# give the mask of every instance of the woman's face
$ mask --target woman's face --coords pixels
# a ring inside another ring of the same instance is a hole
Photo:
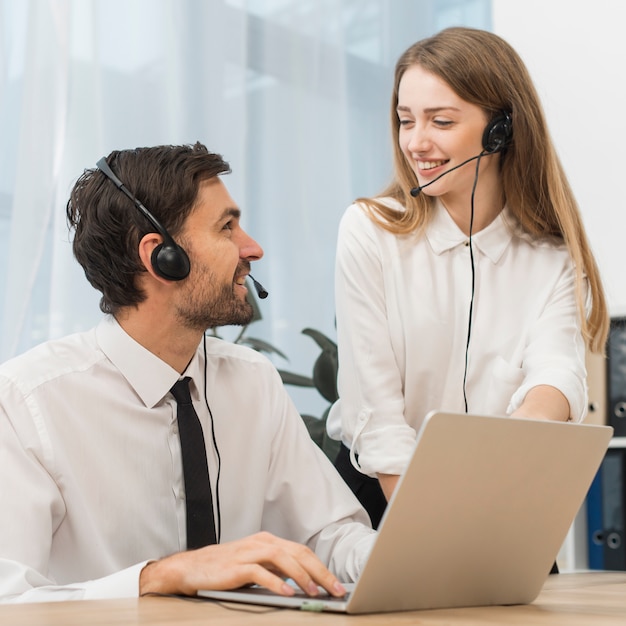
[[[442,79],[417,65],[407,69],[401,78],[398,91],[399,145],[408,162],[415,173],[420,186],[427,184],[438,176],[481,152],[483,132],[488,121],[484,112],[479,106],[463,101]],[[470,195],[474,182],[477,161],[472,161],[466,165],[446,175],[423,190],[424,194],[440,197],[446,205],[457,198],[464,200]],[[480,160],[480,181],[482,189],[492,176],[494,186],[498,184],[498,173],[495,159],[491,155]]]

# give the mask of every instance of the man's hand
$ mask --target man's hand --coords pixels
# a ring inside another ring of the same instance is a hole
[[[295,593],[293,588],[285,582],[284,578],[291,578],[310,596],[318,595],[318,585],[334,596],[341,596],[346,593],[345,589],[307,546],[279,538],[269,533],[262,532],[243,539],[223,544],[209,546],[191,551],[178,553],[145,566],[140,575],[139,586],[140,595],[151,593],[195,595],[199,589],[228,590],[254,584],[260,585],[276,593],[287,596]]]

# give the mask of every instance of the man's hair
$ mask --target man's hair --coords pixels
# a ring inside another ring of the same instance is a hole
[[[78,179],[71,193],[66,209],[68,227],[74,230],[73,251],[91,285],[102,293],[100,307],[103,312],[113,314],[123,307],[138,305],[146,296],[137,284],[136,277],[146,270],[138,255],[138,245],[143,236],[156,230],[127,196],[121,191],[98,169],[87,169]],[[209,152],[205,146],[198,142],[194,145],[146,147],[112,152],[107,158],[108,164],[127,189],[141,202],[175,239],[195,204],[201,182],[230,172],[230,168],[220,155]]]

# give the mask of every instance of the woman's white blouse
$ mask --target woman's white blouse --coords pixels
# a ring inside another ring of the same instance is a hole
[[[358,457],[358,466],[364,474],[402,474],[413,450],[416,434],[429,410],[465,411],[463,387],[472,285],[472,269],[468,240],[441,204],[423,235],[396,236],[375,224],[359,203],[348,207],[339,227],[336,267],[336,297],[339,356],[339,400],[332,408],[327,425],[330,436],[343,441]],[[565,246],[552,240],[536,240],[523,232],[507,208],[488,227],[472,236],[475,276],[473,311],[469,344],[466,390],[469,413],[508,415],[521,405],[528,390],[538,385],[550,385],[560,390],[569,401],[572,419],[582,420],[587,410],[585,351],[577,309],[574,266]],[[392,199],[387,203],[402,210]]]

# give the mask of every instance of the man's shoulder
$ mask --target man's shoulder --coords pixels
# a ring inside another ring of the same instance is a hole
[[[24,385],[31,388],[65,374],[87,369],[103,356],[98,349],[94,329],[77,333],[46,341],[0,364],[0,378]]]
[[[247,364],[265,366],[273,368],[274,367],[267,357],[260,352],[248,346],[230,341],[214,337],[206,337],[206,344],[207,360],[212,361],[227,360],[234,364],[239,363],[243,366]]]
[[[254,384],[266,389],[283,388],[280,376],[275,366],[264,354],[245,345],[213,337],[206,337],[206,355],[208,369],[223,383],[240,385],[245,382],[248,386]],[[204,349],[201,343],[200,350]]]

